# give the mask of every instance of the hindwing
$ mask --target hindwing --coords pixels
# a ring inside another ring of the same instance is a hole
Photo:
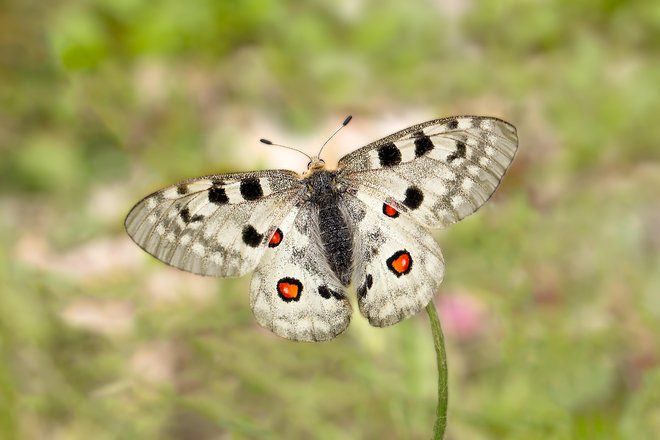
[[[405,218],[383,212],[380,200],[364,195],[359,199],[353,197],[347,198],[347,205],[354,216],[355,232],[355,270],[353,280],[356,287],[359,309],[372,325],[380,327],[391,325],[417,313],[429,303],[443,279],[444,263],[440,248],[428,231]]]
[[[260,324],[281,336],[289,339],[301,341],[321,341],[333,338],[345,330],[350,321],[351,307],[342,284],[331,269],[323,252],[319,238],[318,222],[312,205],[306,204],[299,209],[295,208],[282,223],[283,236],[277,246],[271,247],[266,250],[253,276],[250,291],[250,301],[255,317]]]

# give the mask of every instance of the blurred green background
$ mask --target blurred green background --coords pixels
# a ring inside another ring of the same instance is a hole
[[[280,167],[304,170],[305,157],[257,143],[262,136],[314,152],[348,112],[356,119],[325,149],[329,163],[357,147],[418,121],[457,114],[482,114],[502,117],[518,127],[521,150],[495,197],[480,212],[436,236],[444,249],[448,273],[437,299],[448,345],[450,396],[448,439],[660,439],[660,1],[489,1],[430,0],[399,1],[201,0],[196,2],[124,0],[6,0],[0,10],[0,439],[203,439],[285,438],[429,439],[434,419],[436,375],[430,329],[425,313],[387,329],[371,328],[357,312],[348,331],[330,343],[304,344],[285,341],[258,327],[248,305],[249,278],[217,280],[190,275],[165,266],[144,254],[123,232],[123,217],[147,193],[184,178],[208,173]]]

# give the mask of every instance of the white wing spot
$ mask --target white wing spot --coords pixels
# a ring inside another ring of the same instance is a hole
[[[480,123],[480,128],[484,129],[485,130],[490,130],[492,131],[494,127],[493,121],[489,119],[482,119]]]
[[[439,218],[448,219],[450,218],[450,214],[449,213],[446,209],[440,208],[435,210],[436,213]]]
[[[441,180],[440,182],[434,181],[435,188],[434,193],[438,195],[442,196],[447,194],[449,190],[447,186]]]
[[[150,210],[156,207],[157,203],[156,199],[154,198],[149,198],[146,202],[146,208]]]
[[[175,236],[173,232],[170,232],[165,235],[165,240],[168,242],[174,242],[176,237]]]
[[[490,146],[486,146],[485,151],[485,153],[489,156],[493,156],[495,154],[495,150],[494,148]]]
[[[205,248],[203,244],[199,242],[197,242],[192,245],[192,251],[199,256],[204,256],[205,252]]]
[[[451,203],[454,208],[457,208],[464,204],[465,200],[464,198],[458,195],[457,195],[453,197],[452,196]]]
[[[471,174],[476,176],[480,174],[481,169],[475,165],[468,165],[467,167],[467,171]]]
[[[474,186],[474,181],[468,178],[465,178],[462,183],[462,187],[465,191],[469,192]]]
[[[166,230],[164,225],[162,224],[158,224],[155,229],[157,234],[161,236],[162,236],[165,234]]]
[[[199,229],[202,225],[202,223],[198,221],[196,221],[194,222],[189,223],[185,226],[189,229],[194,230]]]
[[[489,159],[486,157],[482,157],[481,159],[480,157],[479,163],[482,167],[487,168],[490,164],[490,159]]]
[[[211,254],[210,258],[213,263],[217,265],[218,265],[222,264],[223,260],[223,256],[221,253],[217,252],[216,252],[212,254]]]
[[[217,226],[214,222],[213,224],[208,224],[205,229],[203,233],[204,238],[209,239],[214,236],[217,232],[218,230]]]
[[[472,124],[472,119],[468,118],[460,118],[457,120],[458,124],[457,128],[460,130],[465,130],[471,128]]]
[[[185,246],[186,245],[191,241],[191,236],[189,235],[182,235],[180,239],[180,244]]]
[[[163,191],[162,193],[164,198],[168,199],[169,200],[175,200],[181,197],[177,190],[177,186]]]
[[[450,182],[455,180],[456,179],[456,175],[452,170],[448,169],[445,170],[444,169],[441,175],[441,178],[445,180]]]
[[[150,214],[147,218],[148,223],[152,223],[152,224],[156,222],[158,218],[159,217],[155,214]]]

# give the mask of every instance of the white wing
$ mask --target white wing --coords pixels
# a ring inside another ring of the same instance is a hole
[[[287,230],[281,238],[280,244],[266,250],[253,276],[251,284],[251,306],[258,322],[278,335],[290,339],[300,341],[321,341],[331,339],[344,331],[350,322],[351,306],[345,295],[344,288],[329,266],[320,246],[318,226],[314,221],[311,205],[306,205],[289,214],[282,224],[282,230]]]
[[[381,203],[379,199],[370,199],[365,203],[359,199],[350,196],[345,198],[347,206],[354,217],[356,231],[354,247],[355,269],[353,281],[357,288],[359,309],[372,325],[380,327],[394,324],[417,313],[429,303],[442,281],[444,270],[444,261],[439,247],[428,230],[402,218],[383,215],[380,211]]]
[[[517,136],[515,127],[502,120],[486,117],[465,116],[435,120],[411,127],[370,144],[347,155],[340,160],[339,165],[341,176],[357,189],[357,196],[373,197],[412,218],[420,224],[432,228],[443,227],[460,220],[475,211],[487,201],[496,189],[513,158],[517,148]]]
[[[146,197],[131,210],[125,221],[125,228],[130,237],[143,249],[160,260],[177,268],[199,274],[225,277],[243,275],[254,268],[280,223],[292,209],[304,187],[294,172],[283,170],[214,175],[188,180],[161,190]]]

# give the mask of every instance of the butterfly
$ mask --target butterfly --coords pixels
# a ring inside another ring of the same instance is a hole
[[[341,158],[336,169],[328,169],[319,154],[311,158],[306,171],[301,174],[287,170],[271,170],[211,175],[183,181],[147,196],[133,207],[125,221],[126,232],[142,249],[167,264],[197,274],[222,277],[241,276],[254,270],[250,288],[250,304],[258,323],[282,337],[298,341],[322,341],[334,338],[348,327],[352,312],[346,289],[352,283],[355,287],[359,311],[375,327],[389,326],[417,313],[431,301],[443,278],[444,262],[441,251],[429,230],[448,226],[473,213],[491,197],[513,159],[518,143],[516,127],[495,117],[460,116],[434,120],[412,126],[362,147]]]

